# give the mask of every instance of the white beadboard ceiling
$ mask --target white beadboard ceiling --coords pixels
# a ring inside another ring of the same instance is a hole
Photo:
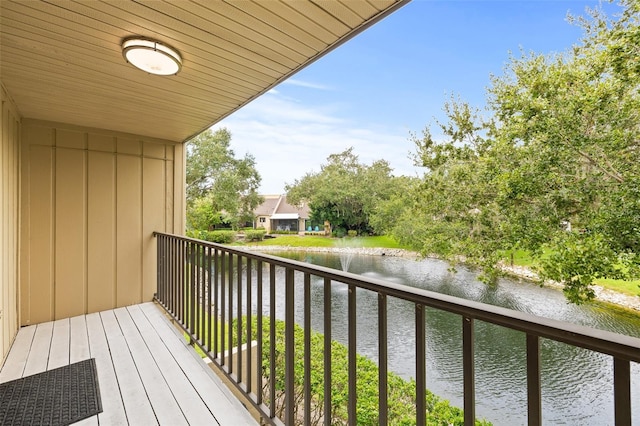
[[[200,0],[72,1],[0,0],[0,80],[24,117],[119,131],[182,142],[204,130],[404,4],[408,0],[267,0],[243,1]],[[150,76],[126,63],[121,52],[121,40],[131,36],[141,36],[156,39],[177,49],[183,58],[183,68],[177,76]]]

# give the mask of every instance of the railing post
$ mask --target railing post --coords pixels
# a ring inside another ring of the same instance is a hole
[[[311,423],[311,348],[311,281],[309,273],[305,273],[304,276],[304,384],[304,424],[307,425]]]
[[[164,292],[166,287],[164,278],[164,274],[162,273],[164,265],[164,237],[161,235],[156,235],[154,232],[154,236],[156,240],[156,261],[157,265],[156,275],[157,273],[155,298],[161,302],[166,307],[166,302]]]
[[[237,261],[236,265],[237,269],[236,302],[237,303],[236,310],[236,330],[237,338],[236,336],[237,353],[236,368],[237,374],[236,374],[238,382],[243,382],[242,365],[242,354],[240,350],[242,337],[242,285],[243,287],[242,278],[242,257],[238,254],[236,257]],[[248,341],[246,345],[250,345],[250,341]]]
[[[426,374],[425,363],[426,359],[425,342],[426,335],[425,330],[424,306],[420,304],[415,304],[415,329],[416,339],[415,343],[416,363],[416,425],[421,426],[426,425]]]
[[[357,425],[357,419],[356,404],[357,400],[357,359],[356,344],[357,340],[356,305],[356,287],[353,285],[349,285],[348,292],[348,421],[350,425]]]
[[[211,247],[207,247],[206,252],[206,272],[207,282],[206,286],[207,296],[207,332],[207,347],[208,353],[212,351],[213,322],[212,317],[213,317],[212,306],[212,262],[212,251]]]
[[[473,318],[467,317],[463,317],[463,373],[464,413],[464,426],[475,426],[475,379],[474,356],[474,322]]]
[[[631,393],[630,389],[631,385],[630,380],[630,361],[616,357],[614,357],[614,396],[615,418],[615,426],[630,426],[632,418],[631,407]]]
[[[247,348],[250,348],[252,340],[252,329],[253,331],[252,322],[252,266],[251,259],[247,257],[246,262],[246,335]],[[252,350],[247,350],[246,369],[246,375],[247,393],[252,393],[252,367],[253,363],[252,356]]]
[[[528,426],[540,426],[542,422],[541,417],[541,393],[540,370],[539,336],[528,334],[526,336],[527,366],[527,386],[528,408]]]
[[[226,252],[221,250],[220,260],[219,258],[221,268],[220,277],[220,332],[219,330],[220,338],[220,349],[221,365],[225,367],[226,361],[226,335],[225,331],[226,325],[226,276]]]
[[[285,368],[285,424],[292,425],[296,424],[295,413],[296,409],[295,386],[295,344],[294,340],[295,310],[294,269],[287,268],[285,272]]]
[[[269,375],[270,418],[276,418],[276,408],[277,403],[276,398],[276,361],[277,363],[276,354],[276,290],[275,265],[270,264],[270,272],[269,281],[270,291],[270,321],[269,340],[270,344],[269,353],[270,364]]]
[[[256,307],[257,323],[256,331],[257,337],[257,353],[258,367],[255,373],[257,378],[256,383],[258,384],[256,389],[257,399],[257,404],[262,404],[263,402],[262,382],[263,334],[263,264],[261,260],[258,260],[256,265],[257,281],[257,309]]]
[[[387,326],[388,328],[387,307],[387,296],[383,293],[378,293],[378,323],[379,371],[379,417],[378,422],[380,426],[386,426],[388,422],[388,337]]]
[[[234,256],[232,253],[228,253],[228,299],[228,308],[227,312],[228,316],[227,320],[228,324],[228,333],[227,351],[228,349],[227,357],[229,373],[233,373],[233,260]]]
[[[219,261],[219,253],[217,249],[214,249],[213,254],[213,266],[212,270],[213,276],[213,290],[214,294],[213,305],[213,316],[214,321],[213,330],[213,352],[216,357],[219,352],[219,341],[220,337],[219,328],[219,300],[218,296],[219,290],[219,268],[220,270]]]
[[[189,290],[189,322],[190,340],[190,344],[194,343],[193,337],[195,326],[195,313],[196,309],[195,302],[195,294],[196,288],[195,277],[196,273],[195,258],[194,242],[190,242],[188,245],[188,253],[190,265],[190,272],[189,281],[190,285]]]
[[[331,394],[332,388],[332,368],[331,321],[331,280],[328,278],[324,278],[324,303],[323,307],[324,323],[324,379],[324,426],[331,426],[332,402]]]

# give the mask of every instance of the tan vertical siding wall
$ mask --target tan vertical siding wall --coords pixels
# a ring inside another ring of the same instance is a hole
[[[20,157],[20,118],[14,105],[0,83],[1,114],[0,119],[0,366],[8,352],[19,327],[18,297],[19,299],[18,284],[19,277],[18,268],[19,232],[19,199],[20,177],[19,173]]]
[[[36,323],[119,307],[151,300],[156,290],[156,245],[152,234],[155,230],[182,234],[184,227],[184,148],[181,144],[100,130],[24,119],[23,123],[22,144],[22,185],[21,320],[23,325]]]

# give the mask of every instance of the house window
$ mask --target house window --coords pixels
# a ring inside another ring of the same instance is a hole
[[[264,223],[266,222],[266,218],[264,217],[260,217],[259,220],[260,223]]]

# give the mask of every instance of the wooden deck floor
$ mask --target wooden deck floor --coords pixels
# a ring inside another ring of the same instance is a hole
[[[77,424],[96,425],[185,425],[234,425],[257,424],[246,410],[191,348],[154,303],[138,305],[21,328],[0,373],[0,383],[16,379],[90,358],[96,358],[103,413]]]

